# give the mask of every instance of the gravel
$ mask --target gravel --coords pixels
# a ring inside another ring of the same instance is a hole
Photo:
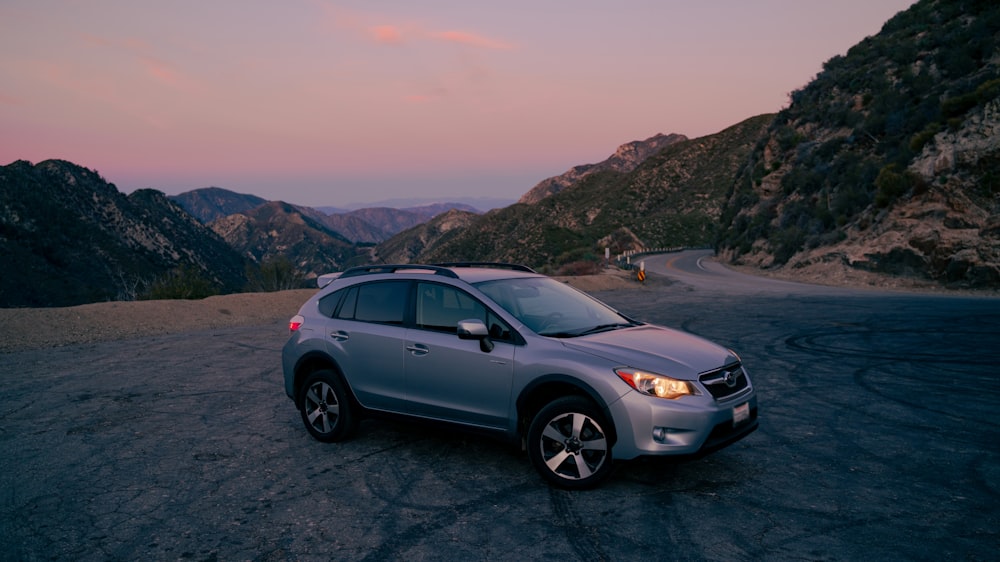
[[[245,293],[215,296],[199,300],[163,300],[106,302],[59,308],[0,308],[0,353],[134,338],[199,330],[271,324],[288,320],[317,289],[302,289],[265,293]],[[613,290],[630,286],[628,273],[610,271],[606,274],[563,279],[571,284],[587,291]]]

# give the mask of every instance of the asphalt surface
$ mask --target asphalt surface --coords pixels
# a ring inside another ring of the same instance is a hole
[[[739,351],[760,394],[760,430],[731,447],[694,462],[642,459],[622,464],[605,486],[589,492],[566,492],[545,486],[518,449],[475,436],[410,424],[366,420],[355,440],[333,446],[311,440],[283,389],[278,357],[287,334],[283,325],[208,331],[0,355],[0,560],[529,560],[997,560],[1000,534],[1000,299],[896,294],[814,287],[738,275],[704,259],[702,253],[645,257],[649,279],[634,289],[597,295],[633,317],[686,329]]]

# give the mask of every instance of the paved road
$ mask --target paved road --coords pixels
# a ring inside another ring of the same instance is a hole
[[[608,484],[583,494],[552,490],[540,481],[518,450],[473,436],[381,421],[364,422],[357,439],[334,446],[310,440],[282,389],[278,358],[286,336],[282,325],[212,331],[0,355],[0,560],[381,560],[388,559],[563,560],[882,560],[995,559],[1000,543],[1000,299],[910,295],[817,288],[736,275],[691,253],[646,258],[651,280],[637,289],[598,295],[634,317],[684,328],[740,351],[760,391],[760,430],[735,446],[698,461],[640,460],[621,465]]]

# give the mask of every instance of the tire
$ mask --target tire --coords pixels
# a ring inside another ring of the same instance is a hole
[[[351,397],[344,382],[331,370],[321,370],[310,375],[306,380],[298,398],[298,407],[304,424],[311,435],[316,439],[323,442],[337,442],[349,438],[358,426]]]
[[[612,473],[613,463],[608,433],[610,427],[599,410],[591,401],[581,397],[571,396],[555,400],[542,408],[529,425],[527,446],[530,460],[535,468],[545,480],[559,487],[570,489],[583,489],[595,487]]]

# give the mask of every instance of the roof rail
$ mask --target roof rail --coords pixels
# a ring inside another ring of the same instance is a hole
[[[456,273],[444,267],[433,265],[409,264],[387,264],[385,265],[369,265],[353,267],[343,272],[339,278],[343,278],[373,274],[394,273],[401,270],[421,270],[430,272],[436,275],[440,275],[453,278],[459,278]]]
[[[479,267],[497,269],[507,269],[517,271],[533,273],[538,273],[530,267],[520,264],[498,262],[448,262],[446,263],[439,263],[433,264],[434,266],[451,268],[474,267]]]

